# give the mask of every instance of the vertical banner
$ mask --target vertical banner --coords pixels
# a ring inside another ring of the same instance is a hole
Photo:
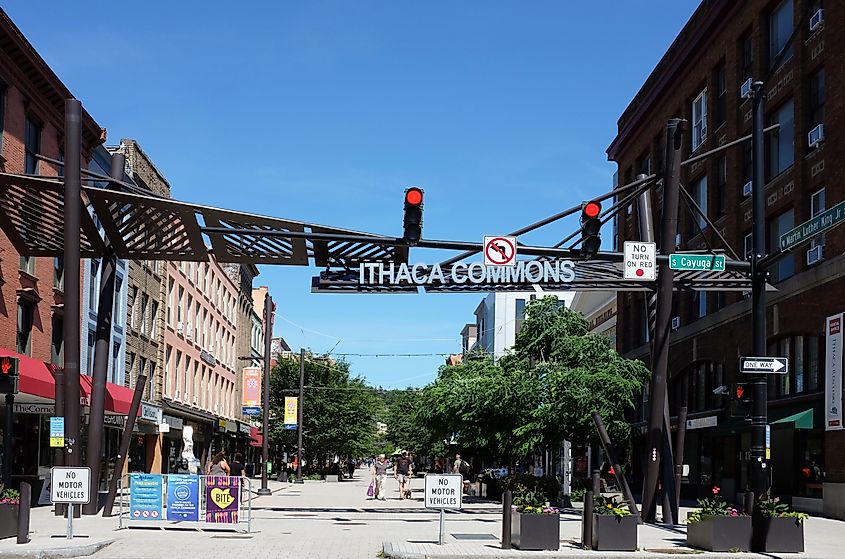
[[[167,519],[178,521],[199,521],[199,477],[194,475],[176,474],[170,474],[167,479]]]
[[[829,431],[843,429],[842,397],[843,393],[842,371],[843,359],[842,355],[843,347],[843,341],[842,326],[845,313],[840,313],[827,318],[825,327],[826,343],[826,350],[825,399],[825,430]]]
[[[298,397],[285,397],[284,424],[286,426],[291,425],[296,426],[298,423]]]
[[[247,367],[243,369],[242,390],[242,410],[244,415],[261,415],[261,370],[256,367]]]
[[[162,476],[159,474],[130,474],[130,520],[162,520]]]
[[[211,476],[205,478],[206,484],[205,490],[206,494],[206,523],[238,523],[240,504],[240,478],[225,476]]]

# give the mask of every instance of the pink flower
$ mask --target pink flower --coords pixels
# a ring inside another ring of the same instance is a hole
[[[721,489],[717,486],[714,486],[712,489],[712,493],[715,495],[719,494],[720,490]]]

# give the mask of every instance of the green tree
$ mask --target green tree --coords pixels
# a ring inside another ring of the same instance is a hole
[[[305,390],[303,408],[303,454],[308,464],[320,467],[328,465],[334,456],[362,457],[373,453],[375,448],[376,424],[376,415],[381,404],[373,390],[360,378],[350,376],[348,362],[316,357],[307,352],[305,364]],[[275,418],[270,427],[270,438],[274,443],[283,445],[289,450],[295,450],[297,442],[297,431],[285,430],[283,424],[285,396],[298,396],[299,376],[299,357],[280,358],[271,374],[271,394],[270,403],[271,413]]]

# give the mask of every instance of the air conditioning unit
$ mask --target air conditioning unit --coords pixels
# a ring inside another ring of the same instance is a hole
[[[182,334],[184,330],[184,323],[180,321],[180,322],[177,323],[177,327],[176,329],[178,334]]]
[[[751,98],[752,94],[752,79],[748,78],[741,86],[740,93],[741,98],[744,99]]]
[[[671,329],[673,330],[677,330],[681,325],[681,320],[679,316],[676,316],[672,318],[671,323]]]
[[[742,191],[742,195],[745,197],[750,196],[752,193],[752,181],[747,181],[743,186]]]
[[[823,245],[818,245],[809,249],[806,254],[806,260],[808,266],[814,265],[823,260]]]
[[[824,139],[824,124],[819,124],[808,133],[808,144],[810,148],[814,148],[818,146]]]
[[[188,341],[189,339],[189,341],[193,339],[193,328],[189,326],[187,329],[186,336],[185,336]]]
[[[814,31],[821,26],[824,21],[823,9],[819,9],[810,17],[810,30]]]

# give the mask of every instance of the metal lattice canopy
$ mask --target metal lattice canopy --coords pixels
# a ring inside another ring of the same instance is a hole
[[[81,193],[84,209],[81,222],[81,257],[102,257],[109,246],[118,258],[132,260],[207,261],[211,252],[219,262],[310,266],[326,269],[312,280],[312,291],[327,293],[416,293],[421,289],[427,292],[472,292],[544,290],[654,291],[655,282],[633,282],[624,279],[621,267],[622,255],[618,253],[601,253],[593,260],[582,259],[578,250],[549,247],[520,247],[520,254],[544,260],[571,259],[576,261],[573,281],[556,283],[456,283],[448,273],[447,279],[419,286],[409,284],[377,285],[361,284],[358,268],[360,264],[383,263],[408,263],[408,245],[398,238],[186,203],[170,199],[112,189],[84,186]],[[22,256],[58,257],[63,256],[64,186],[61,178],[0,173],[0,207],[7,218],[0,220],[0,227]],[[728,271],[676,271],[674,277],[675,290],[720,290],[745,291],[750,289],[750,280],[739,268],[747,263],[729,262]],[[441,268],[447,272],[459,260],[479,250],[480,244],[445,241],[421,241],[417,247],[468,251],[444,263]],[[543,224],[572,213],[571,209],[538,223]],[[628,202],[623,198],[615,207]]]

